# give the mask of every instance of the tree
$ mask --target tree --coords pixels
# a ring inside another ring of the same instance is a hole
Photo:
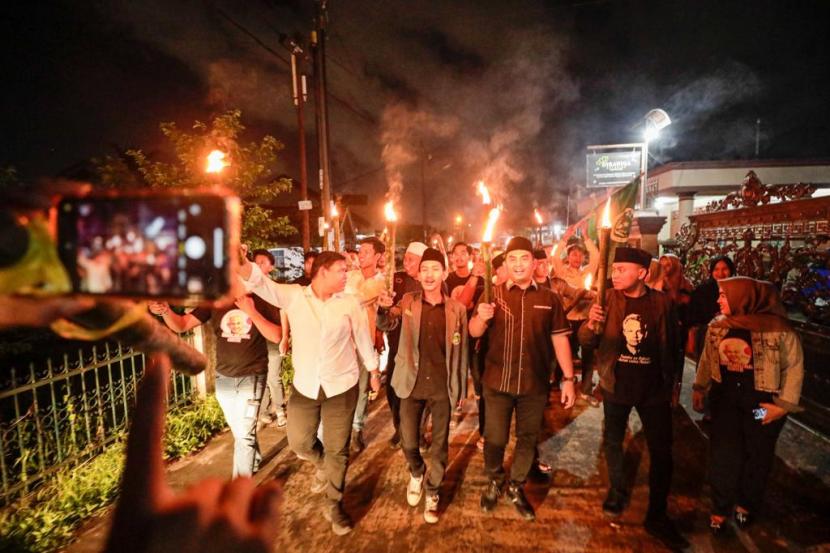
[[[216,117],[208,124],[196,120],[190,131],[183,131],[173,122],[160,123],[160,130],[170,144],[172,156],[169,161],[154,159],[139,149],[127,149],[119,155],[94,160],[103,186],[117,188],[149,187],[159,189],[168,188],[183,189],[221,184],[239,195],[243,203],[242,240],[253,248],[266,248],[275,246],[279,237],[295,233],[296,229],[289,224],[287,217],[276,217],[263,204],[271,204],[278,195],[291,189],[291,180],[276,175],[277,153],[284,147],[275,137],[267,135],[258,141],[242,143],[241,139],[244,129],[240,110],[231,110]],[[214,149],[222,150],[230,164],[219,176],[205,173],[207,155]]]

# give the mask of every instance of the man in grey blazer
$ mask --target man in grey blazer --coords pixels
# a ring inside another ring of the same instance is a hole
[[[453,407],[466,395],[467,372],[469,363],[466,308],[459,302],[441,293],[446,268],[444,255],[436,249],[426,248],[419,264],[419,282],[422,290],[404,295],[399,304],[393,307],[393,300],[387,293],[380,297],[377,325],[381,330],[389,331],[401,325],[400,341],[395,361],[396,368],[392,378],[392,388],[401,399],[400,412],[401,419],[400,428],[402,446],[410,471],[410,479],[407,489],[407,500],[410,506],[417,506],[426,487],[424,518],[430,524],[438,521],[439,492],[448,459],[448,443],[449,425]],[[419,450],[420,423],[423,410],[429,406],[433,421],[430,471],[427,477],[425,464]]]

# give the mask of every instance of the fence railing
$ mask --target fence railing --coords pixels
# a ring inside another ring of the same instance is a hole
[[[56,360],[51,358],[41,363],[30,362],[26,367],[4,367],[0,372],[2,383],[0,394],[0,505],[6,504],[34,489],[39,483],[57,470],[79,464],[95,456],[121,436],[129,423],[138,382],[144,372],[144,356],[118,343],[100,342],[88,347],[64,353]],[[171,409],[191,402],[192,382],[189,378],[174,371],[168,398]]]

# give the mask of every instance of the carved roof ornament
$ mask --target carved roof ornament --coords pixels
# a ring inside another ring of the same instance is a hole
[[[739,190],[729,194],[721,200],[710,202],[706,207],[704,212],[708,213],[726,210],[730,208],[746,208],[769,204],[774,198],[783,201],[810,198],[817,188],[815,184],[802,183],[768,186],[762,183],[754,171],[750,170],[745,177]]]

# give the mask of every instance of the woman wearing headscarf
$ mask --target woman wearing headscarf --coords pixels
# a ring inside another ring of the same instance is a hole
[[[699,358],[703,344],[703,337],[710,321],[720,313],[718,302],[719,291],[718,282],[726,278],[734,276],[736,272],[734,264],[730,258],[725,256],[716,256],[711,259],[708,265],[709,273],[709,278],[694,289],[691,294],[690,303],[688,307],[686,325],[689,328],[692,342],[686,353],[693,354],[695,359]]]
[[[725,528],[725,519],[733,513],[738,527],[745,527],[759,508],[774,458],[775,445],[788,413],[800,411],[799,403],[803,377],[803,352],[798,336],[791,326],[777,290],[771,283],[744,277],[733,277],[718,281],[721,315],[709,324],[694,386],[693,401],[695,410],[702,410],[705,393],[709,395],[712,418],[710,472],[713,509],[710,518],[710,529],[717,535]]]

